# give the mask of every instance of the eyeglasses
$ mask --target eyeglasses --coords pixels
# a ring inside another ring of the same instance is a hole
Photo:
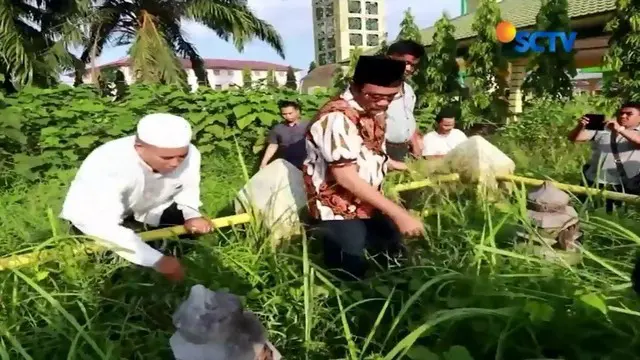
[[[383,94],[363,93],[363,96],[367,98],[369,100],[376,102],[384,100],[386,100],[390,102],[394,100],[396,95],[398,95],[396,93],[387,95]]]

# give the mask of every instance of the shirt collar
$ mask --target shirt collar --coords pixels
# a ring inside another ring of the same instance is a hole
[[[365,110],[355,101],[354,97],[349,88],[347,88],[340,96],[343,100],[347,101],[348,104],[352,107],[358,111],[362,112]]]
[[[402,90],[398,92],[394,98],[396,100],[404,97],[406,93],[406,88],[408,84],[405,82],[404,81],[401,89]]]

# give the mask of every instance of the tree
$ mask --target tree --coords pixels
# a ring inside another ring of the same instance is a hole
[[[638,54],[638,44],[640,44],[640,9],[640,5],[637,1],[617,0],[617,9],[613,18],[607,25],[606,29],[611,32],[611,37],[609,41],[609,48],[605,58],[605,64],[611,72],[606,78],[604,88],[605,92],[608,96],[622,100],[631,100],[640,101],[640,57]]]
[[[379,46],[378,45],[378,50],[376,54],[377,55],[385,55],[388,49],[388,34],[389,33],[385,32]]]
[[[497,40],[495,30],[501,19],[500,10],[495,0],[481,0],[475,13],[472,28],[473,32],[477,35],[469,49],[467,73],[471,79],[473,94],[471,98],[471,106],[472,114],[484,120],[500,118],[506,118],[509,103],[506,99],[506,77],[508,64],[502,53],[501,46]]]
[[[400,31],[397,39],[406,40],[411,40],[416,42],[422,44],[422,38],[420,30],[415,21],[415,19],[411,12],[411,8],[408,8],[404,13],[404,17],[400,24]],[[413,87],[419,102],[423,102],[427,90],[426,77],[426,70],[427,60],[426,58],[422,58],[418,65],[413,77],[407,81]]]
[[[208,1],[196,0],[169,1],[163,0],[103,0],[95,9],[95,14],[90,22],[89,33],[81,59],[83,63],[88,63],[92,58],[100,55],[107,41],[113,40],[116,45],[132,45],[131,55],[132,67],[138,79],[146,81],[163,81],[169,83],[184,81],[179,58],[189,59],[200,83],[205,85],[207,77],[202,58],[193,44],[189,42],[182,32],[181,21],[186,20],[193,21],[206,26],[224,40],[233,39],[233,43],[239,51],[243,50],[245,44],[255,38],[262,40],[270,45],[284,58],[283,44],[282,39],[273,26],[256,17],[244,0],[212,0]]]
[[[431,53],[429,54],[425,73],[426,92],[432,96],[428,97],[435,100],[433,104],[429,104],[433,108],[432,112],[436,113],[441,107],[451,105],[452,100],[456,97],[460,95],[459,68],[457,60],[457,43],[454,36],[455,28],[445,13],[435,24],[435,32],[433,36],[433,41],[431,45]]]
[[[562,101],[571,99],[573,91],[572,78],[577,75],[574,56],[574,51],[565,52],[560,40],[556,40],[556,53],[544,52],[535,54],[528,67],[529,74],[523,84],[523,90],[526,95],[532,95],[536,97]],[[538,31],[570,31],[571,25],[568,13],[568,0],[544,0],[536,19]],[[549,40],[545,38],[543,46],[547,47]]]
[[[267,73],[266,81],[266,85],[271,88],[276,88],[278,87],[278,83],[276,78],[275,71],[272,69],[270,69]]]
[[[297,80],[295,74],[294,70],[290,65],[287,70],[285,87],[295,90],[298,88]]]
[[[59,73],[73,70],[80,62],[68,49],[81,43],[82,37],[81,24],[85,21],[91,8],[88,0],[41,0],[36,2],[27,0],[0,1],[0,61],[0,78],[4,78],[2,86],[6,91],[13,92],[26,85],[47,86],[58,84]]]
[[[308,72],[310,72],[314,70],[317,66],[315,62],[316,61],[311,61],[310,65],[309,66]]]
[[[244,88],[248,88],[252,87],[253,81],[252,77],[252,73],[251,69],[248,68],[244,68],[242,71],[243,86]]]
[[[348,72],[345,74],[340,65],[334,73],[332,81],[333,83],[332,87],[337,93],[344,91],[350,82],[355,70],[358,60],[362,53],[362,48],[357,47],[352,49],[350,55]]]

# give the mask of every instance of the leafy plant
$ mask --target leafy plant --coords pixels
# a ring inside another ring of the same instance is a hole
[[[298,86],[297,81],[294,70],[290,65],[287,70],[285,87],[290,88],[288,89],[296,90]]]
[[[435,31],[425,71],[425,77],[426,91],[430,96],[426,102],[427,97],[424,98],[418,106],[422,108],[427,106],[431,113],[437,113],[443,106],[450,105],[460,94],[459,68],[457,60],[457,43],[454,36],[455,28],[451,23],[445,13],[435,24]]]
[[[3,128],[0,151],[5,154],[12,154],[9,161],[14,169],[24,175],[33,178],[44,169],[75,167],[92,149],[109,140],[133,134],[137,120],[150,112],[167,112],[182,116],[189,120],[194,128],[195,143],[203,154],[224,153],[232,150],[235,137],[242,148],[257,152],[261,150],[267,130],[280,119],[277,101],[283,98],[295,98],[299,100],[308,118],[325,100],[327,96],[302,95],[287,89],[259,88],[221,91],[203,88],[194,93],[175,86],[135,84],[122,100],[114,102],[111,97],[104,97],[97,88],[86,86],[73,88],[63,85],[53,89],[28,88],[16,96],[8,96],[0,101],[0,116]]]
[[[616,11],[614,16],[606,26],[606,30],[611,32],[608,51],[605,57],[605,65],[609,68],[609,72],[606,77],[604,89],[606,94],[611,97],[615,97],[619,99],[640,101],[640,57],[638,54],[638,47],[640,43],[640,4],[636,1],[616,0]]]
[[[476,119],[466,119],[469,123],[502,120],[507,116],[508,104],[506,97],[506,77],[508,69],[508,64],[502,53],[502,49],[496,37],[495,31],[497,24],[501,21],[500,9],[495,0],[480,0],[479,6],[475,12],[472,29],[476,36],[469,49],[467,72],[468,76],[471,80],[472,94],[469,105],[471,112]]]
[[[528,64],[528,74],[522,86],[524,94],[538,98],[548,98],[562,101],[566,101],[572,97],[573,89],[572,78],[577,75],[574,56],[575,50],[565,51],[560,40],[556,39],[556,52],[542,52],[535,54]],[[537,31],[571,31],[571,22],[568,12],[568,0],[544,0],[536,19]],[[549,40],[545,38],[541,45],[548,49]]]
[[[334,73],[333,78],[333,83],[332,88],[334,92],[341,92],[345,90],[352,78],[358,61],[363,52],[362,48],[357,47],[352,49],[350,55],[348,69],[349,70],[345,73],[341,66],[337,67]]]
[[[242,70],[242,75],[243,87],[246,88],[251,88],[253,83],[252,73],[251,69],[247,68],[246,68]]]
[[[275,71],[272,69],[270,69],[267,73],[266,81],[266,85],[269,87],[273,88],[277,88],[279,85],[276,78]]]

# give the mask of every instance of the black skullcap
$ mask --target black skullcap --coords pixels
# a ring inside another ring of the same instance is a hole
[[[353,83],[359,85],[369,84],[386,87],[390,87],[403,80],[405,69],[405,63],[401,61],[395,60],[379,55],[373,56],[360,56],[355,69],[353,77]]]

